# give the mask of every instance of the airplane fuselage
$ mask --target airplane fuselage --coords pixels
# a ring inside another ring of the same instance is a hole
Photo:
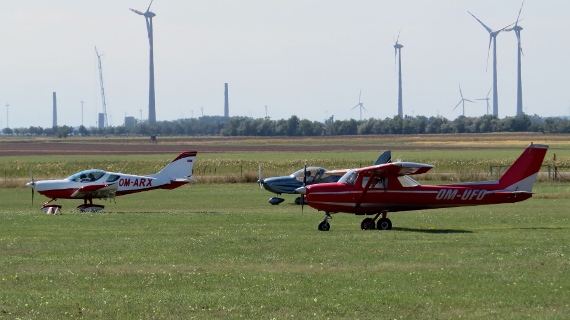
[[[525,200],[531,197],[532,193],[523,193],[501,192],[496,181],[490,181],[474,184],[457,184],[432,186],[423,185],[395,188],[370,188],[364,193],[365,188],[357,185],[351,185],[340,183],[322,184],[315,188],[311,186],[307,187],[306,199],[310,206],[318,210],[333,213],[340,212],[353,213],[358,215],[373,214],[384,211],[392,212],[464,206],[470,206],[505,203],[511,203]]]

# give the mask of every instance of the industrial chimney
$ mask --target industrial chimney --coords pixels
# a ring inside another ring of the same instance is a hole
[[[51,127],[57,127],[57,105],[56,96],[56,92],[53,92],[53,126]]]
[[[225,83],[225,96],[224,113],[224,117],[227,118],[229,117],[229,101],[228,94],[229,96],[228,89],[228,83]]]

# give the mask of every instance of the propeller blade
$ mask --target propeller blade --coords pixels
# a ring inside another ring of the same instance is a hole
[[[258,184],[261,189],[263,186],[262,170],[261,165],[259,165],[258,170]]]
[[[151,1],[146,11],[147,12],[149,12],[151,6],[153,2],[153,0],[151,0]]]
[[[34,204],[34,197],[35,181],[33,175],[32,170],[30,170],[30,174],[32,185],[31,192],[32,192],[31,196],[32,202],[32,207]]]
[[[493,32],[492,29],[487,26],[480,20],[476,17],[470,12],[468,10],[468,13],[476,19],[489,33],[492,33]]]
[[[307,168],[306,161],[306,159],[304,165],[303,183],[303,187],[306,187]],[[304,198],[304,194],[305,193],[301,194],[301,200],[302,214],[304,211],[304,204],[305,200]]]

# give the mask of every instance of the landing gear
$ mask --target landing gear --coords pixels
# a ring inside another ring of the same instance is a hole
[[[52,205],[48,203],[44,204],[40,209],[46,213],[46,214],[55,215],[60,215],[62,214],[61,211],[62,206],[60,205]]]
[[[78,206],[77,209],[81,212],[96,212],[104,209],[104,205],[93,204],[92,198],[84,198],[84,204]],[[87,203],[88,201],[89,203],[89,204]]]
[[[383,211],[378,213],[377,213],[373,219],[371,218],[365,218],[361,223],[361,229],[364,230],[372,230],[376,228],[380,230],[390,230],[392,229],[392,225],[391,220],[387,218],[387,211]],[[381,214],[382,216],[383,217],[379,219],[377,223],[374,222],[378,219],[378,218]]]
[[[78,210],[81,212],[97,212],[104,209],[104,205],[92,204],[82,204],[77,207],[77,211]]]
[[[375,221],[371,218],[365,218],[361,223],[361,229],[364,230],[371,230],[375,229]]]
[[[392,224],[390,219],[386,218],[380,218],[377,224],[377,229],[380,230],[391,230],[392,228]]]
[[[307,203],[306,199],[302,200],[302,197],[297,197],[296,199],[295,197],[294,203],[298,205],[301,205],[303,200],[304,204],[308,204]]]
[[[277,197],[273,197],[271,198],[270,198],[268,202],[273,205],[278,205],[285,200],[282,198]]]
[[[330,229],[330,225],[328,222],[329,219],[333,219],[332,218],[328,212],[327,212],[323,221],[319,223],[318,228],[319,231],[329,231]]]

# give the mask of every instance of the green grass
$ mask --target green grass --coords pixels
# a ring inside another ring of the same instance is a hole
[[[256,318],[444,319],[448,318],[487,319],[567,319],[570,315],[570,229],[568,187],[562,184],[544,183],[536,187],[555,195],[553,199],[535,198],[516,204],[398,213],[390,215],[394,225],[391,231],[359,231],[361,217],[345,214],[333,215],[330,232],[319,232],[316,227],[324,214],[291,204],[294,196],[285,196],[286,202],[276,207],[266,203],[271,194],[253,184],[197,184],[170,191],[161,190],[117,198],[117,203],[107,203],[106,212],[93,214],[72,212],[78,201],[63,200],[64,214],[60,216],[45,215],[37,209],[41,196],[36,196],[36,207],[30,206],[30,191],[24,188],[0,189],[0,318],[44,319],[85,318],[123,319]]]

